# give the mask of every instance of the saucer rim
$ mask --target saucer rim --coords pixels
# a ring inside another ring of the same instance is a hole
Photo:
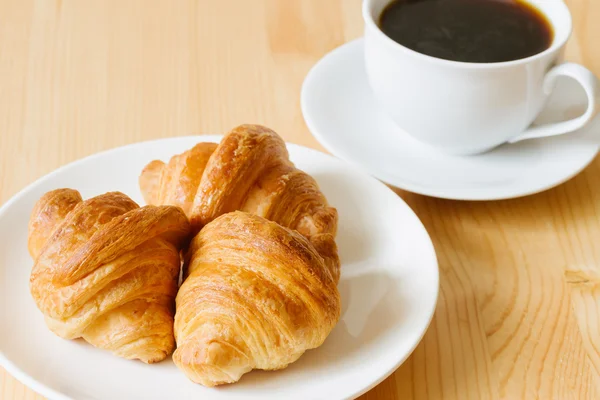
[[[565,176],[549,184],[534,187],[529,190],[505,190],[503,194],[499,193],[490,195],[485,192],[456,193],[461,189],[446,190],[417,184],[390,177],[386,174],[376,171],[368,165],[356,161],[332,145],[325,135],[318,129],[308,110],[309,87],[313,86],[312,82],[316,80],[320,70],[326,62],[331,62],[332,58],[352,47],[364,46],[364,37],[359,37],[341,45],[324,54],[311,68],[305,77],[301,88],[300,103],[302,115],[306,125],[313,136],[329,153],[347,162],[388,185],[402,190],[430,197],[450,200],[471,201],[489,201],[514,199],[534,195],[556,187],[570,180],[578,175],[592,163],[600,151],[600,145],[590,146],[595,148],[580,166]],[[484,152],[478,156],[485,156]]]

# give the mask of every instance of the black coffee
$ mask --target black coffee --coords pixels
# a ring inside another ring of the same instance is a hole
[[[476,63],[489,63],[509,61],[525,58],[543,51],[550,47],[553,39],[553,31],[549,22],[543,14],[533,6],[522,0],[395,0],[386,7],[380,17],[380,28],[385,34],[398,43],[415,51],[438,58],[456,61]]]

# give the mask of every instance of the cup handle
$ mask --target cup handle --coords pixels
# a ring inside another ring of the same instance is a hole
[[[528,139],[546,137],[559,135],[575,131],[585,126],[594,116],[598,108],[597,98],[599,94],[600,83],[593,73],[586,68],[578,64],[572,63],[563,63],[551,69],[544,78],[543,89],[545,95],[549,96],[554,88],[556,80],[559,76],[567,76],[576,80],[583,88],[587,96],[588,104],[587,108],[583,115],[573,119],[565,121],[537,126],[530,128],[521,134],[509,140],[509,144]]]

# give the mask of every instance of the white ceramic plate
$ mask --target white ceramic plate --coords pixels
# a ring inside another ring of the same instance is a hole
[[[399,128],[378,106],[372,94],[365,74],[362,39],[357,39],[334,50],[321,59],[311,70],[304,81],[301,96],[302,111],[308,127],[320,143],[333,154],[360,167],[372,175],[394,186],[413,192],[436,197],[464,200],[496,200],[528,195],[548,189],[568,180],[586,167],[596,156],[600,142],[600,115],[582,131],[558,137],[523,141],[512,145],[505,145],[482,155],[463,157],[442,154],[415,140]],[[586,107],[586,97],[581,87],[570,78],[560,78],[547,106],[538,119],[537,123],[560,121],[582,114]],[[436,118],[433,109],[429,118]]]
[[[212,389],[193,384],[169,360],[153,365],[118,358],[81,341],[67,341],[54,336],[47,328],[29,293],[28,279],[32,263],[27,251],[27,227],[29,214],[35,202],[45,192],[62,186],[78,189],[84,198],[115,190],[124,192],[142,205],[142,198],[137,185],[138,174],[146,163],[154,159],[168,160],[172,155],[184,151],[200,141],[220,141],[218,136],[176,138],[136,144],[97,154],[66,166],[39,180],[15,196],[0,209],[0,364],[25,384],[51,399],[144,399],[346,399],[360,395],[387,377],[409,356],[427,329],[435,308],[438,291],[438,270],[433,246],[419,219],[401,199],[381,183],[338,160],[316,151],[294,145],[288,145],[292,160],[301,168],[315,177],[331,204],[337,207],[340,216],[338,242],[342,263],[342,276],[339,285],[342,302],[342,318],[324,345],[303,355],[300,360],[284,370],[275,372],[252,371],[235,384]]]

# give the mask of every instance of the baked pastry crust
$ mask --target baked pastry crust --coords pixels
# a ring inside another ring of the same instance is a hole
[[[290,159],[285,143],[279,135],[270,129],[259,125],[241,125],[229,132],[218,145],[211,143],[200,143],[188,151],[173,157],[167,164],[156,160],[147,165],[142,172],[139,181],[141,190],[147,203],[156,205],[167,204],[181,207],[190,218],[193,231],[198,232],[201,228],[221,215],[238,210],[258,215],[299,232],[306,237],[323,257],[335,280],[339,280],[340,264],[335,239],[338,217],[336,209],[329,206],[325,197],[312,177],[294,166]]]
[[[174,330],[178,346],[173,356],[174,363],[194,382],[209,386],[235,382],[245,373],[253,369],[274,370],[284,368],[296,360],[307,350],[320,346],[340,318],[340,299],[335,280],[322,258],[308,240],[297,232],[255,215],[239,211],[225,214],[207,224],[191,243],[184,281],[178,293]]]
[[[30,277],[30,290],[35,303],[44,315],[48,328],[65,339],[82,338],[93,345],[128,359],[139,359],[147,363],[157,362],[167,357],[174,349],[173,323],[174,301],[181,264],[179,252],[189,238],[190,226],[186,216],[180,208],[169,206],[149,206],[141,208],[127,196],[118,192],[112,192],[83,201],[78,191],[68,189],[60,189],[46,193],[34,206],[29,225],[28,249],[35,262]]]

